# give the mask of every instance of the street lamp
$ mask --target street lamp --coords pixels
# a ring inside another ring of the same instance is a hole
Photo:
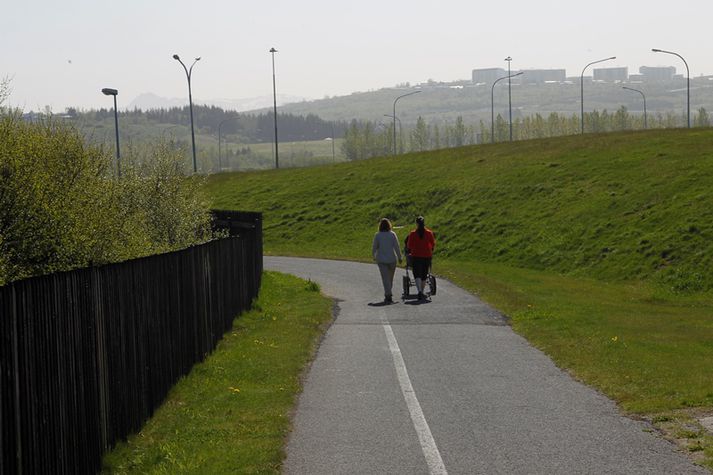
[[[222,125],[226,122],[233,120],[239,119],[239,117],[232,117],[225,119],[219,123],[219,130],[218,138],[219,152],[218,156],[219,160],[219,172],[222,171],[222,163],[221,142],[221,131]]]
[[[611,57],[591,62],[585,66],[583,70],[580,78],[581,90],[581,134],[584,134],[584,116],[583,95],[584,90],[583,85],[584,77],[584,73],[589,66],[599,63],[607,61],[616,59],[615,55],[614,57]]]
[[[194,123],[193,114],[192,99],[191,82],[191,78],[193,66],[201,59],[201,57],[197,57],[188,69],[185,64],[180,59],[179,55],[173,54],[173,59],[177,60],[183,67],[185,71],[187,79],[188,84],[189,98],[189,105],[191,125],[192,147],[193,161],[193,165],[194,173],[198,173],[197,172],[196,148],[195,143]]]
[[[333,161],[336,161],[335,154],[335,137],[334,124],[332,121],[331,125],[332,139],[332,144],[331,142],[332,147],[332,151]]]
[[[393,122],[394,117],[397,122],[398,122],[399,128],[399,137],[403,137],[402,132],[402,124],[399,118],[398,117],[387,114],[384,114],[384,117],[387,117],[392,119]]]
[[[643,100],[644,120],[644,129],[647,129],[647,115],[646,102],[646,98],[643,92],[642,91],[637,89],[624,86],[622,86],[622,89],[633,91],[638,93],[642,95]]]
[[[393,127],[394,151],[394,155],[398,154],[397,153],[396,142],[396,122],[397,118],[396,113],[396,104],[398,100],[404,97],[408,96],[422,92],[421,90],[417,90],[397,97],[394,101],[393,106]]]
[[[279,167],[278,139],[277,122],[277,117],[276,94],[275,67],[274,53],[279,52],[273,46],[269,51],[272,56],[272,68],[273,88],[274,110],[274,123],[275,159],[276,169],[280,168]]]
[[[509,116],[509,141],[512,142],[512,115],[511,92],[511,68],[510,70],[512,58],[509,56],[504,60],[508,62],[508,82]]]
[[[690,118],[690,73],[688,65],[685,59],[679,54],[674,52],[658,49],[652,49],[653,52],[657,52],[675,55],[681,59],[686,67],[687,71],[687,127],[689,128],[691,127]]]
[[[116,145],[116,149],[117,167],[118,177],[121,178],[120,157],[119,133],[118,124],[117,100],[118,90],[110,88],[104,88],[101,90],[104,95],[113,96],[114,106],[115,123]]]
[[[500,81],[505,79],[509,79],[513,77],[519,76],[523,74],[523,72],[520,72],[514,75],[510,75],[499,78],[494,82],[491,88],[491,143],[494,143],[494,88],[496,84]]]

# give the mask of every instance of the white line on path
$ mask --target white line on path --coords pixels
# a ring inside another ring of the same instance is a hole
[[[383,326],[388,342],[393,359],[399,383],[413,423],[419,439],[429,470],[430,474],[435,475],[448,475],[442,459],[420,405],[412,385],[397,341],[389,323],[384,323]]]

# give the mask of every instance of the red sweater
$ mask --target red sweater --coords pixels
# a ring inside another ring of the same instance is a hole
[[[408,237],[407,245],[410,255],[414,257],[419,257],[428,258],[432,257],[433,251],[435,247],[435,238],[433,232],[429,229],[425,227],[423,238],[419,237],[418,231],[416,230],[411,231]]]

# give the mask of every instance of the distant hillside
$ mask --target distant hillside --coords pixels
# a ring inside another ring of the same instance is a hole
[[[273,96],[264,96],[240,99],[206,99],[194,98],[194,105],[202,105],[219,107],[227,111],[234,111],[238,112],[254,110],[270,107],[273,105]],[[184,107],[187,103],[187,97],[177,98],[167,98],[159,96],[153,93],[145,93],[136,97],[128,106],[128,110],[139,109],[145,110],[156,109],[168,109],[176,107]],[[278,106],[284,105],[292,103],[305,101],[309,99],[305,97],[277,94],[277,101]]]
[[[434,151],[308,169],[216,175],[209,178],[209,189],[215,208],[262,210],[265,214],[265,242],[268,252],[347,258],[366,258],[378,218],[386,215],[399,226],[410,227],[416,215],[423,214],[438,236],[438,257],[507,263],[519,267],[542,269],[611,281],[641,279],[661,281],[678,290],[699,290],[713,288],[713,193],[713,129],[665,130],[565,137]]]
[[[489,124],[491,115],[491,90],[494,97],[494,113],[508,116],[508,102],[507,81],[498,82],[493,92],[490,84],[474,85],[466,80],[450,84],[427,84],[418,87],[422,92],[400,100],[397,104],[397,115],[404,125],[413,125],[420,115],[428,122],[444,123],[462,116],[467,124],[476,123],[481,120]],[[646,96],[648,113],[654,115],[672,113],[680,116],[685,113],[686,105],[685,79],[668,83],[633,84],[623,83],[585,83],[585,111],[606,109],[611,112],[625,106],[631,113],[643,114],[643,103],[641,95],[621,88],[625,86],[641,89]],[[280,108],[282,112],[298,114],[315,114],[326,120],[350,120],[354,118],[375,121],[389,121],[384,115],[393,114],[393,100],[400,95],[417,89],[412,87],[407,89],[389,88],[306,102],[288,104]],[[520,85],[515,81],[512,86],[513,117],[522,117],[537,114],[546,115],[552,112],[580,115],[580,86],[578,82],[557,84]],[[713,111],[713,81],[708,78],[696,78],[691,80],[691,113],[702,107]]]

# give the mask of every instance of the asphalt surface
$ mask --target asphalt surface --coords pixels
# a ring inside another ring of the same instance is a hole
[[[654,434],[646,424],[622,416],[612,401],[562,372],[546,356],[512,331],[501,315],[474,296],[442,279],[438,280],[438,294],[425,304],[410,298],[385,306],[377,265],[309,259],[266,257],[264,267],[317,281],[323,293],[338,300],[338,314],[323,341],[306,378],[304,390],[298,404],[284,466],[285,473],[296,474],[584,474],[710,474],[694,464],[671,444]],[[393,295],[400,295],[403,270],[397,270]]]

